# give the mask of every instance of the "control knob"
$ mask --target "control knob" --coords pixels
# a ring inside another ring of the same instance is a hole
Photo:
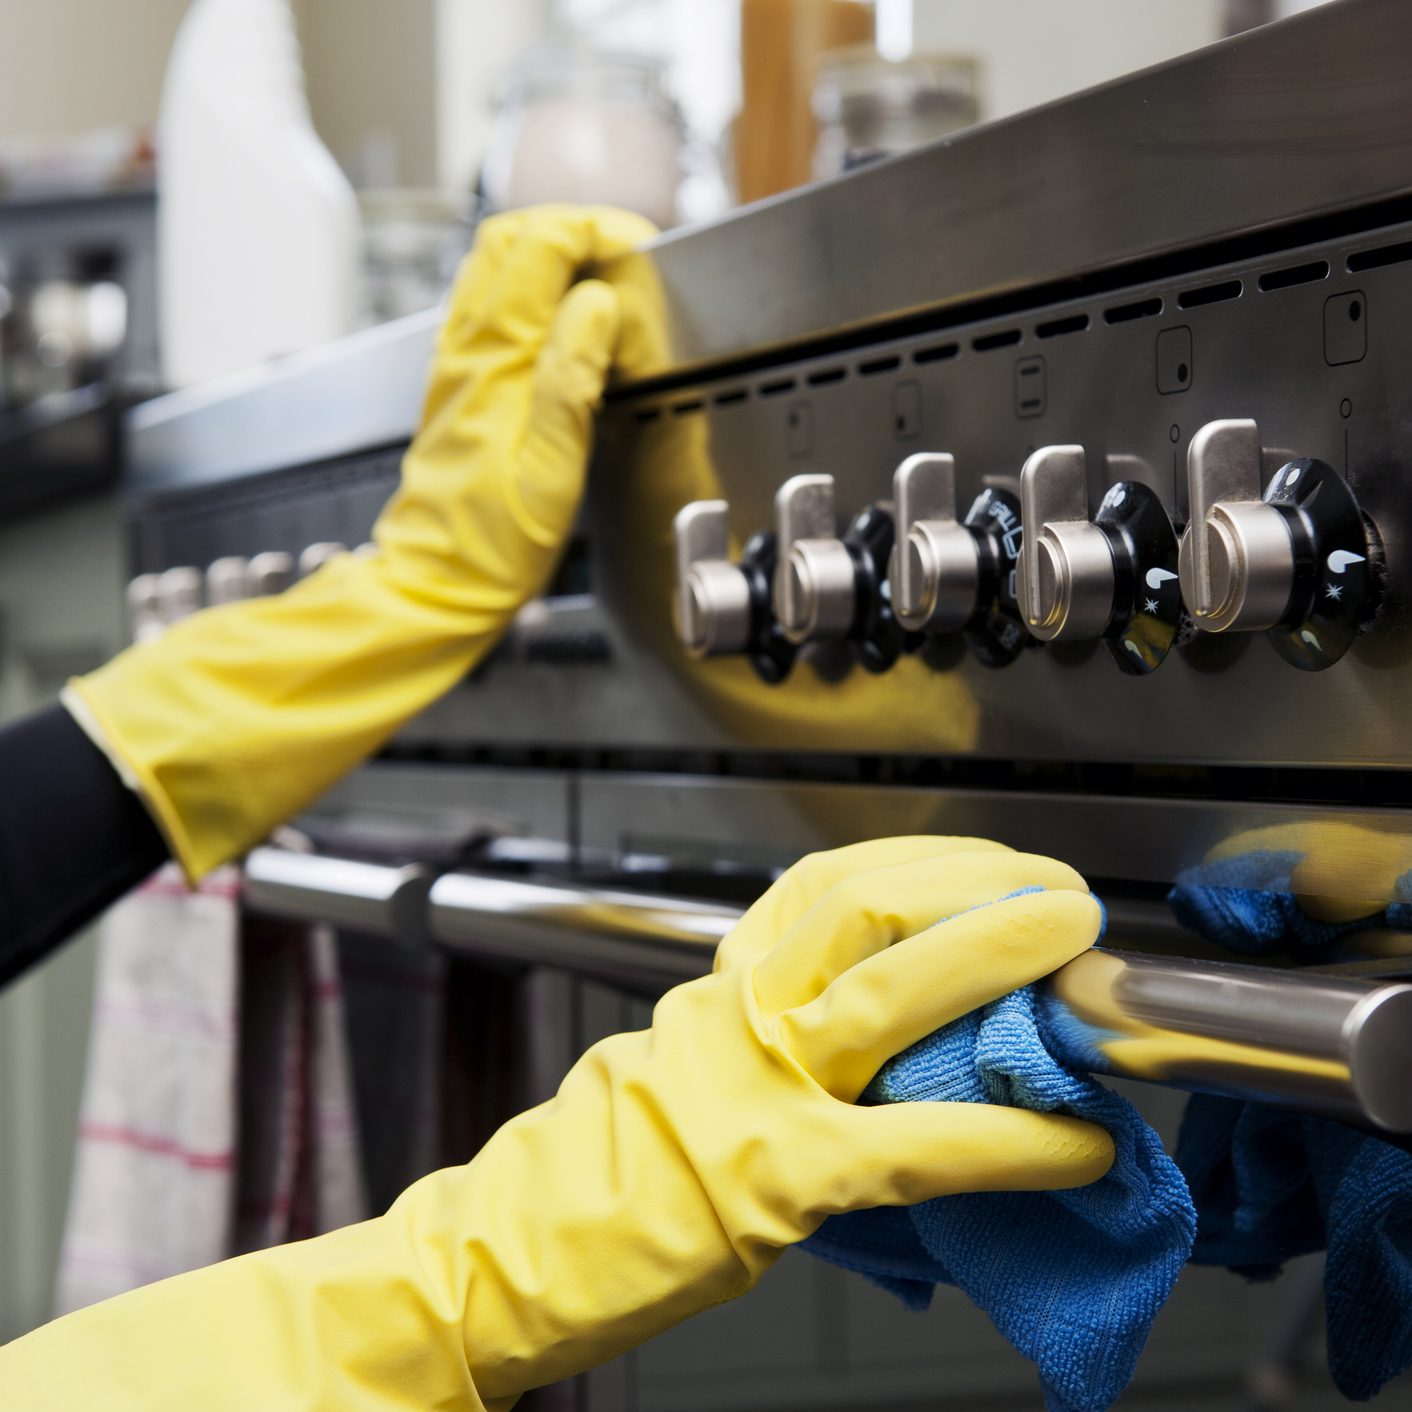
[[[938,635],[965,630],[972,647],[986,665],[1003,665],[1014,659],[1026,642],[1016,609],[1015,572],[1021,544],[1020,502],[1011,491],[989,486],[975,499],[963,522],[956,519],[955,460],[949,453],[918,453],[903,460],[893,476],[896,537],[890,572],[892,608],[898,622],[906,631]]]
[[[1251,420],[1221,420],[1204,425],[1193,437],[1188,450],[1189,525],[1180,549],[1181,590],[1197,627],[1205,632],[1266,631],[1279,654],[1303,670],[1321,670],[1340,658],[1375,614],[1380,589],[1381,541],[1346,480],[1325,462],[1304,457],[1285,461],[1262,492],[1262,450],[1257,424]]]
[[[746,544],[739,563],[730,562],[728,508],[726,501],[714,500],[689,503],[675,517],[673,526],[676,566],[674,613],[678,638],[688,653],[696,658],[744,653],[763,680],[775,684],[785,677],[793,660],[795,647],[783,637],[771,614],[771,591],[776,559],[776,537],[768,531],[756,535]]]
[[[792,644],[849,642],[860,664],[872,672],[884,671],[896,661],[906,644],[905,635],[893,614],[888,576],[896,533],[890,508],[876,504],[861,511],[841,537],[837,530],[833,476],[802,473],[782,484],[775,499],[778,554],[773,583],[773,607],[781,632]]]
[[[1089,520],[1086,454],[1081,446],[1042,447],[1029,457],[1021,474],[1021,503],[1025,534],[1018,574],[1022,614],[1029,631],[1042,641],[1103,639],[1117,664],[1126,672],[1143,675],[1160,665],[1173,645],[1181,619],[1176,534],[1158,496],[1141,481],[1127,479],[1110,486],[1093,521]]]

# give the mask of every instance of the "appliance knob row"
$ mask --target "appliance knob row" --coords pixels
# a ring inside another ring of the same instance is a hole
[[[675,521],[677,635],[694,657],[745,653],[765,680],[781,681],[799,648],[811,644],[847,646],[866,669],[880,672],[930,638],[961,633],[986,665],[1005,665],[1031,643],[1102,640],[1118,667],[1129,674],[1148,674],[1166,660],[1186,620],[1199,632],[1265,631],[1280,654],[1304,670],[1318,670],[1338,660],[1372,619],[1378,605],[1382,559],[1381,541],[1346,480],[1321,460],[1287,458],[1262,490],[1263,451],[1254,421],[1210,422],[1193,437],[1188,454],[1190,525],[1180,536],[1158,494],[1123,466],[1132,458],[1108,457],[1113,480],[1090,519],[1088,460],[1081,445],[1055,445],[1036,450],[1021,469],[1019,498],[1003,487],[987,487],[958,520],[955,459],[944,452],[912,454],[896,468],[892,501],[869,506],[840,534],[832,476],[794,475],[775,495],[775,531],[758,533],[732,563],[726,501],[686,505]]]
[[[126,601],[130,630],[134,640],[142,640],[206,606],[219,606],[247,599],[279,594],[298,578],[307,576],[336,555],[347,552],[345,545],[329,541],[308,545],[297,558],[286,551],[264,551],[251,556],[228,555],[213,560],[204,571],[184,565],[134,577],[127,586]],[[369,542],[352,551],[359,556],[376,551]]]

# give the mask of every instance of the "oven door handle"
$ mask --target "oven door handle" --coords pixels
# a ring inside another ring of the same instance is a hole
[[[1093,1072],[1292,1107],[1391,1133],[1412,1133],[1412,984],[1095,948],[1069,963],[1043,983],[1051,1040],[1070,1064]],[[686,898],[462,871],[442,875],[263,848],[252,853],[246,865],[246,901],[254,910],[374,931],[467,954],[557,968],[618,983],[657,988],[708,972],[717,943],[742,915],[737,907]]]

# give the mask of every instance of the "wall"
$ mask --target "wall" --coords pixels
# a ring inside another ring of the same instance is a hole
[[[155,122],[166,61],[187,0],[0,0],[0,137],[67,136],[106,126],[127,126]],[[395,155],[377,165],[377,177],[406,185],[432,184],[436,178],[436,0],[293,0],[302,42],[310,101],[316,126],[331,149],[357,172],[370,139],[380,139]],[[500,8],[491,0],[453,0],[472,28],[478,14]]]
[[[187,1],[183,0],[0,0],[0,137],[73,134],[104,126],[137,124],[153,120],[168,50]]]
[[[984,65],[984,106],[986,118],[1001,117],[1161,61],[1220,38],[1224,32],[1225,0],[1046,0],[990,0],[983,5],[970,0],[915,0],[913,19],[914,45],[917,50],[958,51],[979,55]]]

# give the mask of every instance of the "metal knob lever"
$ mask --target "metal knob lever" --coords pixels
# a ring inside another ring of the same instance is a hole
[[[698,657],[744,652],[750,643],[752,622],[751,592],[747,575],[729,560],[728,506],[723,500],[688,503],[676,516],[673,523],[676,563],[674,611],[678,639],[689,654]]]
[[[1113,618],[1116,587],[1114,560],[1108,537],[1089,520],[1086,457],[1081,445],[1041,447],[1028,458],[1021,472],[1021,501],[1024,541],[1018,564],[1019,600],[1024,621],[1031,634],[1042,641],[1092,639],[1102,636]]]
[[[951,454],[921,453],[907,457],[894,473],[894,500],[898,534],[890,571],[893,609],[899,623],[907,630],[940,633],[960,631],[976,613],[981,595],[982,551],[979,532],[959,522],[956,515],[955,462]]]
[[[1262,490],[1263,457],[1257,424],[1250,420],[1223,420],[1204,425],[1193,438],[1188,453],[1190,523],[1180,549],[1180,588],[1197,627],[1209,633],[1264,630],[1280,656],[1303,670],[1322,670],[1339,660],[1374,619],[1384,592],[1385,555],[1377,528],[1365,515],[1347,478],[1323,460],[1297,457],[1285,460]]]
[[[1281,622],[1289,606],[1295,578],[1296,559],[1289,521],[1276,506],[1262,499],[1262,455],[1258,426],[1252,419],[1209,422],[1193,436],[1188,453],[1189,528],[1181,544],[1180,573],[1182,595],[1198,627],[1208,632],[1266,630]]]
[[[774,499],[779,553],[773,584],[773,609],[784,636],[793,643],[842,640],[848,636],[857,615],[857,586],[853,556],[837,533],[833,476],[807,473],[793,477],[782,485]]]

